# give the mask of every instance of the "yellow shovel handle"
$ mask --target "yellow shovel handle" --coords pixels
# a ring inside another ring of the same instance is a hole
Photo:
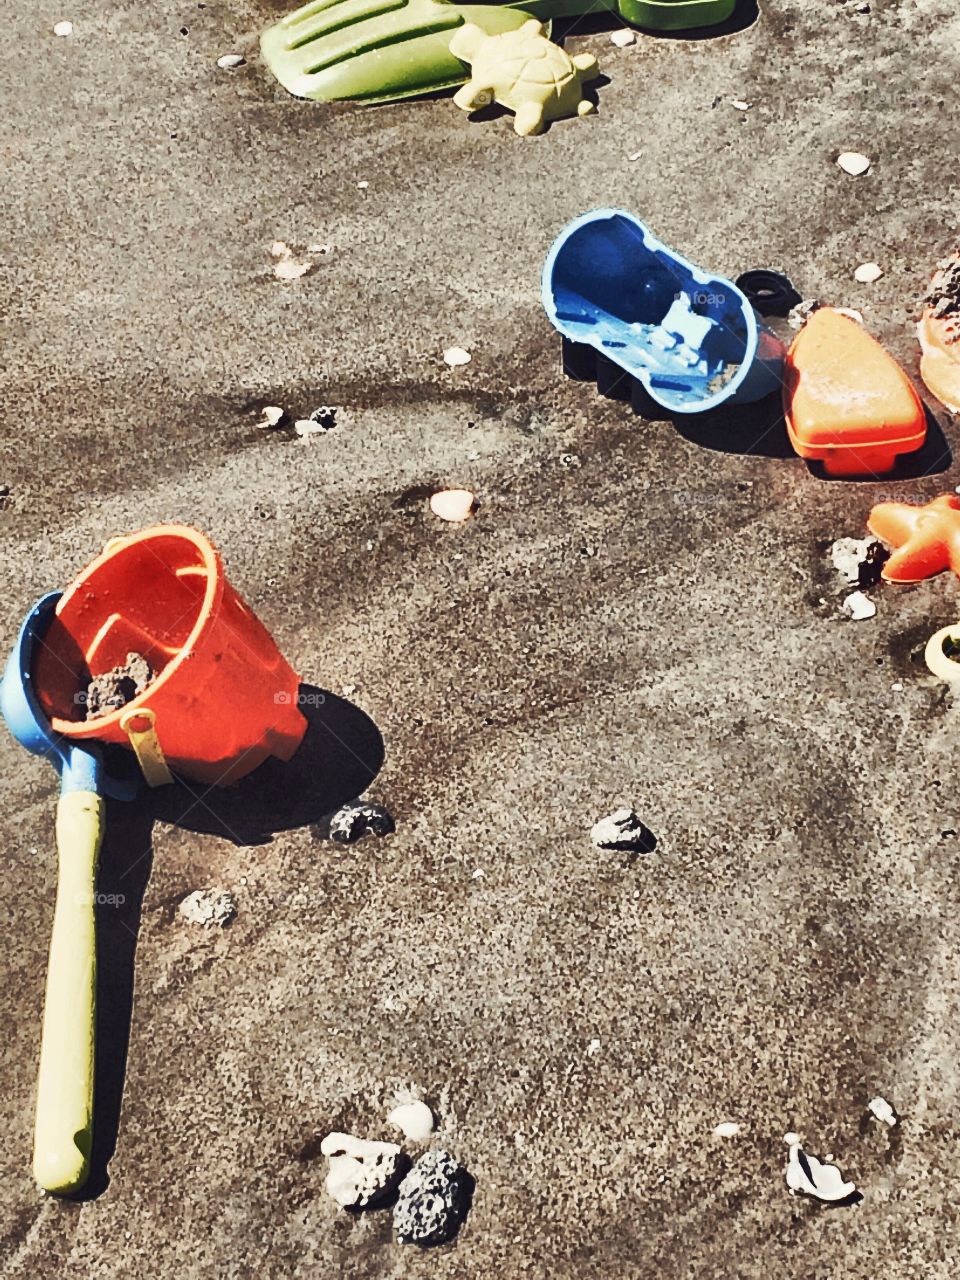
[[[104,827],[105,805],[103,798],[92,791],[65,792],[59,799],[56,824],[59,876],[49,959],[40,1060],[33,1166],[35,1180],[48,1192],[65,1193],[79,1189],[88,1177],[93,1127],[96,967],[94,904],[97,865]]]

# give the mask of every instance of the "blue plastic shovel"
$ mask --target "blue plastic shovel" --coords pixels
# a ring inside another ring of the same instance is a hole
[[[27,751],[47,758],[61,776],[61,790],[56,819],[59,873],[46,987],[36,1115],[33,1172],[41,1188],[59,1195],[79,1190],[89,1173],[93,1126],[96,966],[94,911],[97,865],[104,827],[105,795],[131,800],[138,788],[136,779],[123,780],[107,775],[99,748],[79,745],[54,733],[38,701],[32,675],[34,656],[52,619],[62,593],[54,592],[43,597],[26,617],[0,683],[0,713],[14,737]]]

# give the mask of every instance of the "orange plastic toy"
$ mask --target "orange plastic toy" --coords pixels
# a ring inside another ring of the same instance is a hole
[[[873,508],[868,519],[868,528],[876,537],[896,549],[882,569],[882,577],[891,582],[908,583],[923,580],[949,568],[960,575],[960,495],[949,493],[939,496],[924,506],[895,502],[880,503]]]
[[[806,459],[820,461],[830,476],[881,475],[893,469],[898,456],[915,451],[923,445],[926,433],[926,418],[922,403],[904,371],[858,322],[828,307],[815,311],[790,347],[785,367],[784,410],[789,437],[797,453]]]
[[[164,755],[175,771],[209,785],[226,785],[246,775],[271,755],[287,761],[300,745],[307,726],[298,704],[299,678],[280,653],[270,634],[227,581],[217,552],[205,536],[187,526],[163,525],[113,540],[62,596],[36,659],[33,675],[37,694],[55,732],[73,738],[131,745],[121,721],[142,729],[151,719]],[[91,679],[125,663],[128,651],[142,654],[153,668],[154,679],[140,695],[121,710],[84,721],[82,693]]]
[[[920,371],[926,386],[952,413],[960,413],[960,249],[954,255],[941,263],[930,284],[918,326],[918,337],[922,351]]]

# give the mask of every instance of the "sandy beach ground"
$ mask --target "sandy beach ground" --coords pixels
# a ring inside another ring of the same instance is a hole
[[[707,424],[651,422],[559,375],[557,341],[539,306],[539,269],[551,239],[571,217],[600,204],[632,210],[689,259],[729,277],[756,266],[783,268],[803,297],[860,309],[869,327],[914,374],[916,297],[957,236],[958,15],[950,0],[763,0],[760,20],[714,40],[643,37],[624,50],[610,44],[615,16],[574,30],[567,47],[600,58],[599,114],[520,140],[506,116],[472,123],[443,98],[369,109],[294,101],[258,58],[257,35],[288,1],[14,0],[3,17],[3,433],[0,445],[0,639],[6,650],[34,598],[66,583],[114,535],[169,519],[198,525],[316,696],[304,755],[233,792],[194,799],[181,790],[111,810],[101,876],[100,939],[100,1089],[94,1182],[80,1203],[40,1197],[29,1173],[36,1062],[55,882],[53,771],[0,735],[0,1256],[3,1276],[430,1278],[945,1280],[955,1272],[960,1134],[958,713],[917,656],[928,634],[959,615],[955,577],[879,592],[874,620],[848,622],[825,550],[840,535],[860,536],[879,497],[925,500],[960,483],[954,420],[937,408],[923,475],[865,484],[824,482],[789,451],[773,405]],[[386,1111],[410,1092],[432,1104],[438,1137],[476,1179],[472,1209],[455,1243],[427,1253],[392,1242],[389,1212],[349,1216],[324,1193],[320,1138],[333,1128],[390,1140]],[[859,1206],[834,1210],[786,1191],[784,1133],[792,1130],[860,1186]],[[341,847],[324,838],[324,815],[363,788],[395,816],[396,834]],[[592,848],[589,827],[620,804],[635,805],[658,843],[637,859]],[[191,927],[176,908],[192,890],[221,886],[235,897],[238,918],[225,930]],[[336,429],[308,439],[254,425],[268,403],[301,418],[322,403],[338,407]],[[443,525],[425,509],[429,492],[458,484],[476,491],[481,507],[467,525]],[[296,282],[275,278],[275,240],[314,267]],[[869,175],[850,179],[834,162],[847,149],[872,158]],[[866,1114],[877,1093],[901,1114],[892,1130]],[[864,260],[885,268],[872,286],[852,278]],[[441,358],[451,344],[473,354],[459,369]],[[234,72],[216,66],[230,51],[248,57]],[[712,1135],[722,1120],[742,1125],[735,1139]]]

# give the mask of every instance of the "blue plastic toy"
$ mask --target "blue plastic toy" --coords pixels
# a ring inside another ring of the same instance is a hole
[[[782,387],[785,348],[763,325],[744,293],[728,279],[707,274],[657,240],[634,215],[613,209],[597,209],[571,222],[552,245],[543,268],[542,299],[547,316],[564,338],[564,371],[575,378],[597,379],[602,391],[612,361],[616,382],[635,378],[656,402],[670,412],[692,414],[731,404],[754,402]]]
[[[52,620],[61,594],[55,591],[41,599],[28,614],[6,665],[0,689],[0,711],[14,737],[29,752],[47,758],[62,778],[56,825],[59,877],[47,977],[34,1140],[34,1177],[44,1189],[61,1195],[79,1190],[88,1176],[92,1143],[96,980],[94,907],[97,861],[103,830],[106,794],[129,801],[137,792],[137,779],[125,780],[107,773],[98,747],[75,744],[53,732],[36,696],[33,673],[34,660]]]

